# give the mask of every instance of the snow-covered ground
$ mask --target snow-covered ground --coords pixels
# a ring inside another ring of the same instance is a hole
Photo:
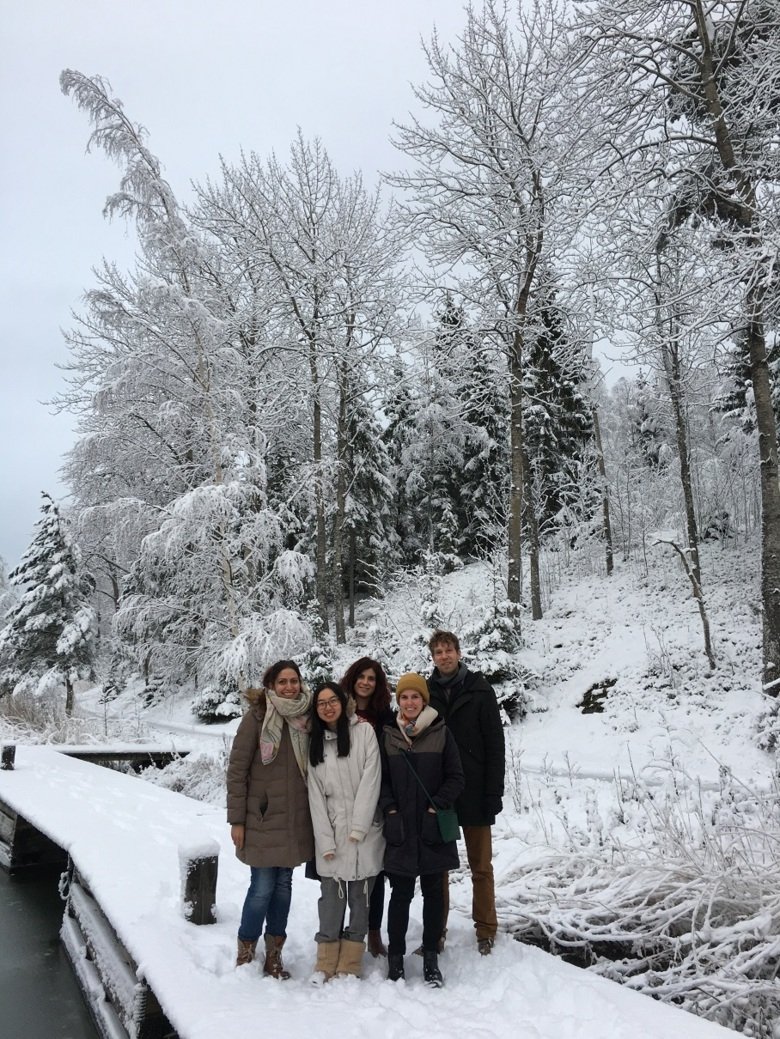
[[[587,553],[564,562],[550,554],[544,565],[545,617],[537,623],[526,619],[518,659],[528,673],[528,714],[509,727],[506,806],[495,830],[495,858],[500,924],[507,933],[526,934],[554,926],[563,934],[586,901],[618,899],[609,871],[621,882],[619,897],[643,897],[642,870],[664,861],[690,870],[697,881],[719,888],[746,877],[761,888],[764,867],[776,871],[776,759],[757,745],[757,730],[768,701],[760,689],[761,638],[756,544],[730,543],[702,547],[703,578],[718,667],[712,671],[704,654],[700,618],[687,579],[668,546],[648,548],[646,561],[618,562],[612,578],[604,578],[600,561]],[[662,1035],[695,1035],[700,1024],[645,997],[638,1003],[633,995],[504,936],[487,962],[475,958],[468,914],[470,891],[464,871],[453,876],[452,939],[443,960],[447,984],[443,995],[428,992],[414,975],[400,990],[383,981],[381,966],[370,961],[363,982],[341,981],[315,993],[303,982],[313,955],[317,885],[296,879],[289,945],[291,962],[299,979],[282,989],[262,981],[253,970],[232,972],[231,950],[245,879],[237,874],[228,895],[220,895],[220,923],[201,938],[201,967],[239,992],[260,984],[264,1008],[284,1015],[285,1027],[316,1029],[317,1034],[357,1034],[381,1021],[381,1034],[391,1036],[415,1028],[432,1035],[449,1034],[452,1021],[477,1035],[573,1036]],[[472,565],[443,578],[438,588],[411,579],[381,602],[364,602],[348,646],[336,650],[334,674],[363,652],[381,658],[392,676],[410,668],[427,670],[420,603],[433,601],[442,626],[462,633],[479,621],[494,597],[495,577],[486,566]],[[132,689],[104,708],[94,690],[80,693],[79,710],[90,719],[67,738],[148,739],[193,750],[191,755],[167,769],[158,781],[220,807],[224,804],[223,769],[236,721],[213,727],[198,726],[190,712],[190,696],[180,689],[144,711]],[[718,1008],[744,996],[743,969],[709,989],[695,974],[679,990],[657,989],[665,996],[739,1025],[740,1013]],[[778,903],[773,890],[736,912],[743,931],[759,934],[770,956],[780,957]],[[771,976],[759,1026],[752,1017],[743,1030],[754,1037],[772,1035],[776,982]],[[611,682],[602,713],[583,714],[578,705],[589,688]],[[628,983],[652,988],[656,981],[646,972]],[[734,955],[749,954],[735,938]],[[633,999],[624,1019],[622,999]]]
[[[689,1039],[717,1039],[728,1031],[574,968],[540,951],[501,936],[491,957],[480,957],[464,910],[467,896],[462,876],[453,886],[454,905],[447,948],[441,959],[447,986],[441,991],[431,990],[421,982],[421,959],[407,956],[408,979],[395,985],[385,979],[385,962],[366,959],[365,977],[338,979],[319,989],[309,983],[314,962],[319,885],[296,872],[285,962],[295,978],[285,984],[262,976],[259,963],[235,970],[235,933],[248,872],[234,857],[220,809],[139,782],[133,778],[64,757],[47,748],[22,748],[14,772],[0,772],[0,798],[25,813],[31,822],[65,846],[183,1039],[212,1039],[216,1036],[250,1034],[255,1025],[282,1038],[310,1035],[332,1039],[370,1035],[401,1039],[411,1033],[443,1039],[457,1032],[488,1039],[521,1035],[529,1039],[662,1039],[684,1034]],[[179,878],[179,849],[210,844],[221,847],[216,924],[196,927],[183,919]],[[409,940],[412,949],[420,940],[420,905],[414,905]]]

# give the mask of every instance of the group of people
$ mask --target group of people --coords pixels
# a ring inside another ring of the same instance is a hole
[[[291,901],[293,869],[303,863],[320,884],[314,980],[320,984],[337,975],[360,975],[366,940],[372,956],[387,956],[389,980],[402,980],[410,909],[418,876],[423,901],[421,954],[425,982],[439,988],[443,983],[438,957],[444,947],[449,907],[448,872],[459,865],[456,833],[451,832],[453,808],[463,834],[473,887],[472,912],[479,954],[491,954],[497,929],[492,857],[492,825],[502,806],[504,775],[504,734],[495,694],[486,679],[463,664],[457,635],[437,629],[428,641],[434,668],[428,680],[416,673],[402,674],[395,686],[396,711],[391,710],[391,692],[380,663],[365,656],[351,665],[340,682],[327,682],[310,692],[295,661],[277,661],[263,675],[263,688],[246,691],[250,705],[234,737],[227,774],[228,820],[237,857],[251,868],[251,876],[238,931],[237,966],[253,962],[261,935],[265,946],[264,974],[281,979],[289,978],[282,956]],[[391,890],[387,913],[387,948],[381,939],[386,878]]]

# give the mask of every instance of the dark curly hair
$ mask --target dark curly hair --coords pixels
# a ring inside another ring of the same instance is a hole
[[[342,711],[336,723],[337,745],[337,751],[338,757],[348,757],[351,748],[350,731],[350,723],[347,711],[347,696],[343,688],[337,682],[326,682],[317,687],[312,698],[311,711],[311,723],[309,747],[309,760],[312,767],[324,762],[324,735],[327,727],[320,717],[317,708],[319,694],[325,690],[329,690],[335,694],[341,704]]]
[[[348,695],[356,699],[354,686],[359,675],[365,670],[373,669],[376,679],[376,685],[369,704],[369,712],[376,717],[389,708],[391,701],[391,694],[386,675],[384,670],[379,662],[365,655],[352,663],[343,676],[341,684]]]

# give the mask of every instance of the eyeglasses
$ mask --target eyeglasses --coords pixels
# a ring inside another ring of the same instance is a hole
[[[317,706],[317,710],[324,709],[330,709],[340,705],[340,701],[336,698],[330,698],[332,699],[318,701]]]

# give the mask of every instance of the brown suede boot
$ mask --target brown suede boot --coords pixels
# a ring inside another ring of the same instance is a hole
[[[387,955],[387,949],[382,940],[381,931],[378,929],[368,931],[368,950],[371,956],[375,958]]]
[[[339,960],[341,941],[317,943],[317,955],[312,983],[317,984],[322,984],[326,982],[336,974]]]
[[[336,972],[337,976],[351,975],[359,978],[361,976],[362,962],[365,946],[364,942],[362,942],[341,939],[340,949]]]
[[[237,941],[237,948],[236,967],[249,964],[254,960],[256,951],[257,941],[244,941],[239,938]]]
[[[288,980],[291,976],[289,972],[284,969],[282,958],[282,949],[286,939],[282,936],[278,936],[270,935],[266,933],[264,937],[266,953],[264,967],[264,974],[282,980]]]

